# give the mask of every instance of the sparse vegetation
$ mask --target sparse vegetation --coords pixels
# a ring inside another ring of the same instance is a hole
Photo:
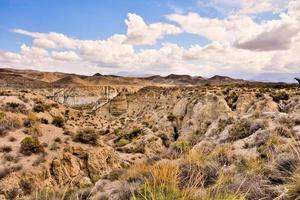
[[[98,135],[95,131],[95,130],[87,128],[85,129],[83,129],[79,130],[79,131],[75,136],[73,140],[76,142],[80,142],[86,144],[95,145],[93,146],[97,145]]]
[[[278,103],[283,100],[287,100],[289,99],[289,95],[284,91],[278,91],[280,92],[272,93],[271,96],[273,98],[273,102],[274,101]]]
[[[12,147],[10,146],[5,145],[0,147],[0,152],[3,152],[8,153],[12,151]]]
[[[172,113],[167,116],[168,121],[173,122],[178,118]]]
[[[179,153],[183,153],[189,150],[190,146],[189,142],[188,142],[184,140],[177,140],[179,141],[175,141],[172,145],[173,149],[177,152]]]
[[[133,140],[139,137],[142,133],[141,129],[137,128],[136,128],[132,130],[124,134],[124,133],[120,136],[114,141],[115,143],[118,147],[123,146],[132,142],[132,140]]]
[[[65,123],[63,118],[59,116],[55,116],[53,119],[52,124],[58,127],[62,128],[64,126],[64,122]]]
[[[39,104],[35,104],[32,110],[35,112],[37,112],[37,113],[46,111],[46,110],[49,108],[41,103],[37,103]]]
[[[8,104],[7,102],[4,108],[5,111],[9,112],[18,113],[27,114],[28,111],[25,105],[23,104],[13,102],[9,102]]]
[[[65,88],[53,88],[50,95],[48,90],[29,90],[20,94],[20,90],[8,89],[13,91],[2,93],[9,96],[1,96],[0,104],[0,134],[2,143],[0,145],[0,183],[5,188],[0,190],[7,198],[58,199],[97,199],[166,200],[222,200],[297,199],[299,195],[299,128],[300,94],[298,90],[280,85],[259,87],[252,84],[247,86],[239,85],[216,86],[212,84],[208,87],[202,85],[195,87],[147,87],[133,93],[126,92],[127,101],[114,103],[116,108],[121,104],[126,103],[122,112],[127,113],[115,116],[110,113],[111,109],[106,105],[93,112],[89,111],[94,105],[74,107],[53,103],[53,94],[64,95]],[[94,94],[94,88],[84,87],[90,95],[103,95],[100,86]],[[23,112],[20,105],[8,104],[6,102],[19,102],[27,108],[33,107],[30,113]],[[67,90],[71,94],[76,89],[76,95],[84,95],[82,87]],[[11,187],[11,181],[16,184]],[[52,185],[48,189],[45,185]]]
[[[20,152],[25,155],[30,156],[28,155],[42,153],[44,151],[43,147],[40,143],[37,137],[25,137],[21,142]]]
[[[237,140],[245,138],[249,136],[253,133],[251,130],[251,122],[249,120],[245,119],[241,119],[234,124],[233,125],[229,132],[231,140]]]
[[[28,195],[32,193],[33,192],[33,188],[32,183],[28,180],[22,179],[19,184],[19,186],[22,191],[25,195]]]

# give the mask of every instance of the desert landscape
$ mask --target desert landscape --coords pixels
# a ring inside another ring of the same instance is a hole
[[[0,200],[300,200],[300,0],[83,0],[0,0]]]
[[[298,199],[300,192],[300,142],[300,91],[297,84],[282,84],[256,82],[217,76],[208,79],[183,75],[156,76],[141,78],[112,76],[97,74],[90,76],[29,70],[1,69],[0,108],[0,149],[1,153],[0,186],[0,199],[82,199],[144,200],[157,199],[203,200],[286,199]]]

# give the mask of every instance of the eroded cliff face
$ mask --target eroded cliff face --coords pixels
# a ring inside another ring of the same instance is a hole
[[[48,97],[59,103],[67,106],[75,108],[86,107],[92,108],[92,110],[93,110],[97,109],[116,97],[122,93],[125,93],[132,92],[136,89],[132,88],[121,87],[101,86],[98,86],[94,87],[85,87],[67,88],[56,90]]]

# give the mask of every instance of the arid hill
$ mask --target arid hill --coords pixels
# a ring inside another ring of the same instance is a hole
[[[147,86],[188,86],[211,85],[250,84],[250,85],[261,84],[265,84],[267,83],[262,83],[250,81],[246,81],[241,79],[234,79],[229,77],[223,76],[216,76],[209,78],[204,78],[200,76],[179,75],[171,74],[167,76],[158,76],[160,75],[145,77],[126,77],[111,75],[101,75],[99,72],[92,76],[85,76],[81,75],[71,74],[56,72],[43,72],[31,70],[0,69],[0,76],[6,80],[6,85],[9,85],[23,87],[45,87],[43,86],[52,87],[69,87],[92,86],[103,86],[124,85],[122,86],[131,85],[138,85],[142,87]],[[12,80],[14,76],[17,77],[16,80]],[[2,81],[0,84],[3,85]]]
[[[216,76],[209,79],[184,75],[155,76],[144,78],[111,76],[107,75],[85,76],[61,73],[60,79],[50,82],[39,80],[40,74],[30,79],[27,73],[36,74],[44,72],[5,70],[0,71],[0,199],[48,200],[97,200],[101,199],[118,200],[239,200],[255,200],[268,199],[293,200],[299,198],[300,188],[300,90],[296,85],[264,84]]]

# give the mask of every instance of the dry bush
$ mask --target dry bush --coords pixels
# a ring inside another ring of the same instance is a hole
[[[98,139],[98,135],[95,131],[95,130],[87,128],[83,129],[80,129],[76,135],[74,136],[73,140],[76,142],[85,143],[83,144],[97,145]]]
[[[181,154],[186,152],[190,149],[190,145],[188,141],[182,140],[177,140],[179,141],[175,141],[171,146],[173,150],[177,153]]]
[[[31,127],[25,129],[24,132],[26,134],[36,137],[42,136],[42,132],[40,130],[40,125],[38,123],[34,123],[36,124],[31,125]]]
[[[19,195],[20,193],[18,188],[16,187],[13,188],[7,192],[6,197],[8,200],[12,200],[16,199]]]
[[[274,101],[278,103],[283,100],[289,100],[289,96],[288,93],[287,93],[284,91],[280,91],[278,92],[272,93],[271,96],[273,98],[273,102]]]
[[[34,112],[38,112],[36,113],[43,112],[44,112],[48,110],[49,108],[49,106],[47,106],[41,103],[38,103],[34,105],[32,109],[33,111]]]
[[[232,91],[231,90],[230,94],[225,97],[225,100],[230,108],[232,109],[230,110],[236,110],[237,102],[238,98],[239,98],[236,92]]]
[[[287,190],[286,195],[287,199],[291,200],[295,200],[299,198],[300,194],[300,172],[298,169],[297,172],[291,177],[290,181],[287,185]]]
[[[239,120],[235,123],[234,123],[229,132],[230,136],[230,139],[233,141],[246,138],[247,137],[254,133],[251,130],[251,122],[247,119],[242,119],[240,120]]]
[[[38,123],[38,119],[36,115],[35,114],[31,112],[31,113],[28,114],[27,119],[25,119],[24,124],[23,122],[24,127],[29,128],[33,126]]]
[[[292,130],[287,128],[283,126],[277,126],[279,127],[275,127],[274,132],[276,134],[283,137],[290,138],[294,136],[294,135]]]
[[[14,172],[20,171],[23,167],[22,165],[14,165],[8,168],[7,167],[3,168],[0,169],[0,180],[3,179],[9,175]]]
[[[4,178],[9,175],[10,171],[9,168],[3,168],[1,169],[0,170],[0,180]]]
[[[0,152],[4,153],[8,153],[12,151],[12,147],[7,145],[2,146],[0,148]]]
[[[36,154],[44,152],[44,148],[43,147],[40,143],[37,137],[25,137],[21,142],[20,152],[23,154],[28,156],[32,154]]]
[[[65,123],[63,118],[59,116],[55,116],[53,119],[52,124],[60,128],[61,128],[64,126],[64,122]]]
[[[10,115],[6,115],[5,113],[0,112],[0,138],[2,135],[2,137],[7,135],[8,131],[21,127],[21,122],[20,117],[19,117],[15,114]]]
[[[137,139],[141,134],[142,136],[142,132],[141,129],[137,128],[134,129],[126,133],[124,133],[116,139],[115,138],[114,142],[118,147],[126,146],[125,145],[130,143],[135,139]]]
[[[91,196],[91,188],[88,188],[80,189],[72,184],[73,183],[70,183],[65,186],[61,188],[45,187],[35,191],[32,196],[33,196],[32,200],[89,200]]]
[[[152,165],[148,165],[144,163],[136,165],[136,166],[129,170],[129,180],[137,180],[136,176],[137,177],[141,178],[145,181],[136,193],[131,199],[135,200],[150,199],[155,199],[159,200],[168,199],[190,199],[191,193],[189,193],[185,190],[180,190],[178,186],[179,182],[179,169],[177,165],[171,162],[163,162],[165,163],[160,163]]]
[[[31,181],[23,179],[22,179],[19,184],[19,186],[22,191],[24,195],[30,195],[33,191],[33,186],[31,182]]]
[[[3,110],[7,112],[18,113],[27,114],[28,112],[28,111],[25,105],[23,104],[11,102],[7,102],[9,103],[6,103],[3,109]]]

